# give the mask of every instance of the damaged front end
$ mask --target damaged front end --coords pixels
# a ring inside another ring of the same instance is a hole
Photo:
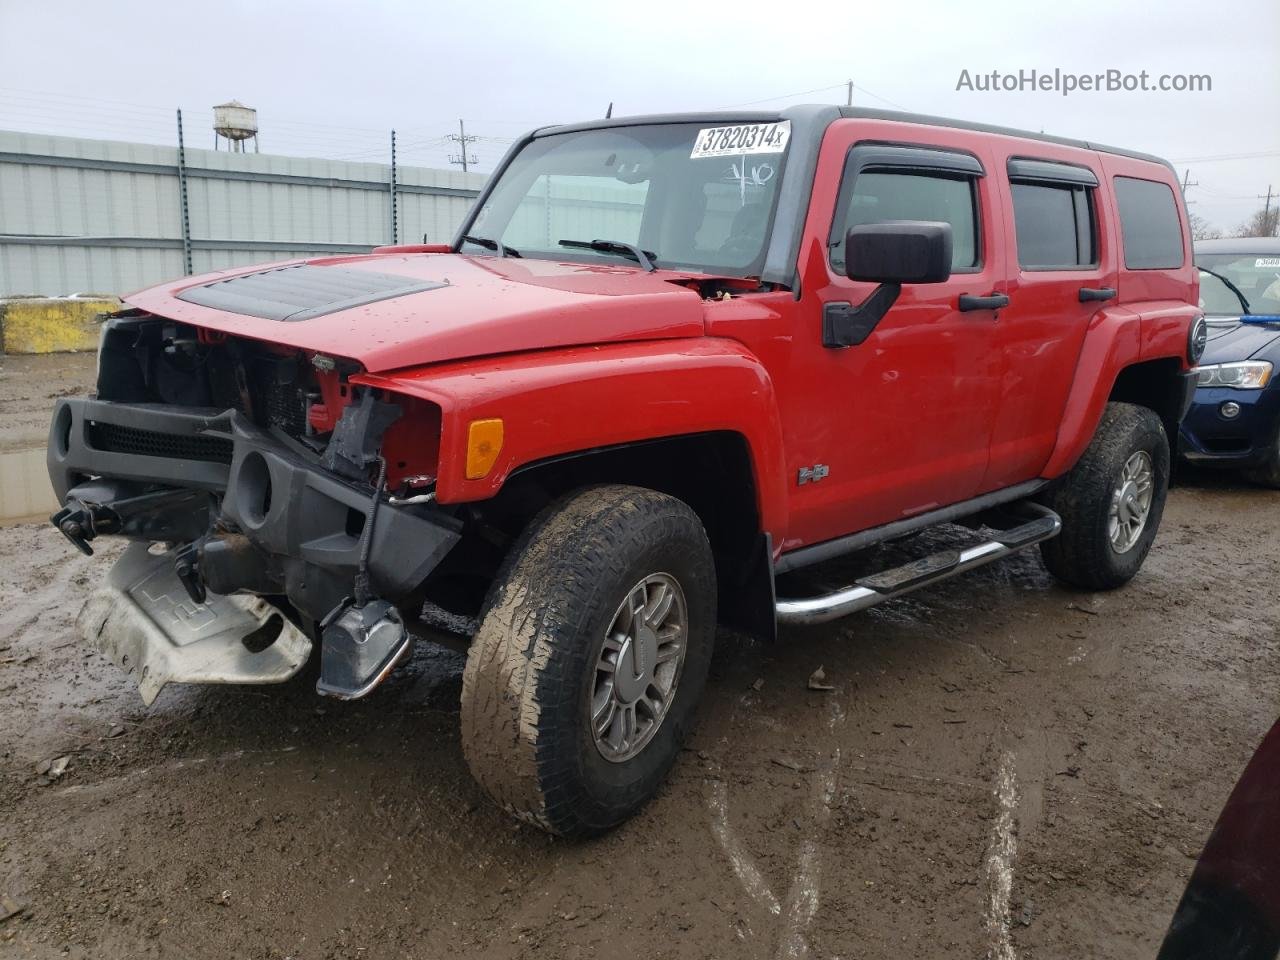
[[[134,541],[79,618],[85,637],[137,677],[144,700],[151,702],[165,683],[268,683],[286,680],[302,668],[316,639],[322,643],[320,692],[339,697],[359,697],[371,690],[409,649],[410,637],[401,610],[419,604],[422,584],[459,539],[460,521],[434,502],[432,486],[439,446],[439,412],[427,403],[349,384],[357,365],[301,351],[226,337],[133,310],[108,319],[102,342],[97,396],[60,399],[54,411],[48,450],[49,474],[63,507],[51,520],[76,548],[90,554],[97,536],[116,535]]]
[[[106,584],[90,594],[76,622],[83,636],[136,680],[142,700],[149,706],[167,683],[280,683],[295,675],[309,659],[313,641],[272,604],[261,597],[246,595],[208,595],[202,603],[194,601],[175,571],[176,559],[171,550],[152,553],[144,543],[132,543],[109,573]]]

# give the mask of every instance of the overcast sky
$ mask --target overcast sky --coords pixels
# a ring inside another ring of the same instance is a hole
[[[845,102],[844,80],[855,81],[854,103],[1005,124],[1154,152],[1191,171],[1190,208],[1222,227],[1234,227],[1259,206],[1269,183],[1280,192],[1280,5],[1274,0],[1228,0],[1123,4],[1098,0],[1047,3],[922,0],[876,3],[633,0],[629,2],[408,2],[404,0],[227,0],[198,4],[175,0],[0,0],[0,128],[171,143],[174,107],[183,107],[190,146],[212,146],[209,107],[233,97],[259,109],[262,151],[383,161],[387,131],[394,125],[406,162],[445,167],[458,146],[442,139],[465,117],[481,170],[489,170],[511,138],[532,125],[600,116],[613,100],[615,115],[749,105],[771,108],[809,101]],[[955,89],[962,72],[1055,70],[1077,73],[1209,74],[1210,93],[976,92]]]

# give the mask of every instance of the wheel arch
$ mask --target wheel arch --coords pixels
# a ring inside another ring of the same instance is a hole
[[[1119,401],[1141,405],[1157,412],[1173,443],[1189,396],[1185,353],[1186,331],[1185,304],[1164,311],[1150,311],[1150,316],[1125,306],[1099,312],[1092,320],[1076,366],[1071,392],[1063,412],[1057,442],[1040,475],[1048,480],[1060,477],[1073,467],[1089,445],[1101,421],[1108,402]]]
[[[716,564],[720,620],[740,630],[771,639],[774,627],[771,538],[764,528],[761,507],[759,477],[748,439],[738,431],[718,430],[649,439],[560,455],[523,465],[508,476],[499,497],[529,504],[550,502],[583,487],[605,484],[625,484],[646,488],[675,497],[691,507],[705,528]]]
[[[1182,363],[1177,357],[1163,357],[1130,364],[1119,371],[1107,398],[1108,402],[1126,402],[1151,409],[1161,418],[1171,445],[1175,442],[1179,423],[1184,415],[1185,397]]]

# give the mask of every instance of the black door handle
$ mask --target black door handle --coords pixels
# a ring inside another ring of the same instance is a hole
[[[1112,299],[1117,296],[1117,292],[1115,288],[1095,288],[1081,287],[1078,292],[1079,302],[1104,301]]]
[[[976,310],[995,310],[1009,305],[1009,297],[1004,294],[995,293],[985,296],[976,296],[962,293],[959,298],[958,307],[960,311],[964,312]]]

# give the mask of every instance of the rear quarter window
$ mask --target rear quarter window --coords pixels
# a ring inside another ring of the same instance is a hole
[[[1184,255],[1182,227],[1172,189],[1165,183],[1128,177],[1114,177],[1114,187],[1122,235],[1125,266],[1130,269],[1170,269],[1184,266]]]

